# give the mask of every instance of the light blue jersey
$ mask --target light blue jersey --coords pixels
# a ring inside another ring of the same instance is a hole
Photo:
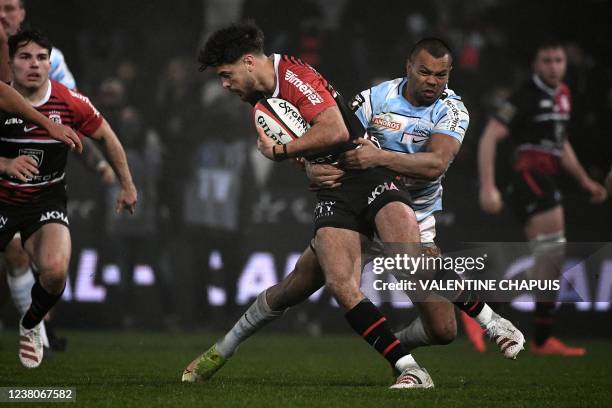
[[[57,48],[53,47],[51,53],[50,58],[51,68],[49,74],[49,78],[53,80],[57,81],[68,88],[72,90],[76,90],[76,85],[75,80],[66,63],[64,57],[63,53]]]
[[[425,150],[432,134],[445,134],[462,142],[469,123],[469,115],[460,97],[447,88],[441,97],[431,105],[415,107],[403,97],[403,92],[408,78],[398,78],[378,85],[360,93],[351,101],[352,109],[358,107],[355,113],[369,134],[376,137],[384,149],[405,154],[417,153]],[[442,209],[442,176],[433,181],[409,179],[408,187],[414,201],[412,206],[419,222],[436,212]]]

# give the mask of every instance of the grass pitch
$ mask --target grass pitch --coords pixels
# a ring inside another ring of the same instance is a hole
[[[461,406],[487,407],[492,406],[515,407],[535,406],[539,407],[612,406],[612,341],[579,341],[588,348],[588,356],[581,358],[540,358],[523,351],[516,361],[506,361],[492,346],[486,354],[475,354],[464,339],[447,346],[418,349],[414,356],[432,375],[436,388],[432,390],[387,390],[392,380],[388,365],[361,340],[355,336],[326,336],[315,338],[264,333],[249,340],[215,377],[205,384],[181,384],[180,377],[183,368],[214,341],[215,337],[210,335],[104,332],[68,332],[69,351],[48,356],[39,368],[30,370],[21,367],[16,354],[17,334],[5,329],[0,335],[0,386],[35,386],[76,387],[77,406],[140,407],[198,406],[203,407],[242,406],[257,407],[312,407]]]

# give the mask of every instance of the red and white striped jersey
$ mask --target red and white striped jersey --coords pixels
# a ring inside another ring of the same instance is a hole
[[[30,155],[37,163],[39,174],[26,182],[21,181],[5,174],[0,174],[0,203],[24,206],[22,205],[34,206],[51,199],[65,199],[65,168],[67,160],[68,146],[61,142],[49,137],[47,131],[27,122],[17,115],[4,112],[0,112],[0,157],[13,158],[23,155]],[[41,103],[34,108],[52,120],[70,127],[81,134],[87,136],[93,134],[100,126],[103,120],[102,116],[85,96],[67,88],[58,82],[50,80],[47,94]]]

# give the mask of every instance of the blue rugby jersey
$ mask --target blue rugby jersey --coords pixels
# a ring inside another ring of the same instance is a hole
[[[350,106],[367,130],[368,134],[377,138],[383,149],[404,154],[423,152],[432,134],[444,134],[462,142],[469,123],[469,114],[460,97],[448,88],[432,105],[415,107],[402,95],[408,78],[396,78],[361,92],[350,102]],[[412,179],[408,179],[408,187],[414,200],[412,207],[419,222],[442,208],[442,175],[435,181]]]

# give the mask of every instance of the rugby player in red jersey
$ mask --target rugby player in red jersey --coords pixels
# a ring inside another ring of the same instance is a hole
[[[485,212],[493,214],[500,212],[503,205],[502,197],[495,183],[495,156],[497,143],[510,136],[517,148],[513,166],[514,174],[507,191],[506,201],[523,225],[524,233],[532,248],[535,259],[532,276],[541,279],[553,279],[558,278],[563,261],[565,241],[563,205],[557,179],[562,168],[571,174],[591,197],[593,203],[602,203],[608,194],[603,186],[590,178],[579,162],[567,137],[567,125],[570,119],[571,101],[569,88],[563,82],[566,69],[566,54],[559,42],[543,42],[536,47],[533,62],[533,76],[500,107],[485,127],[479,146],[480,204]],[[568,346],[552,335],[552,328],[556,299],[536,293],[535,336],[530,348],[533,353],[545,355],[582,356],[587,351],[583,348]],[[478,340],[478,327],[473,337]]]
[[[40,323],[47,312],[59,299],[65,287],[71,244],[66,207],[65,167],[69,148],[51,138],[46,130],[17,116],[2,112],[0,121],[0,249],[4,249],[17,231],[21,233],[23,245],[38,271],[37,281],[32,289],[32,303],[20,322],[20,338],[19,357],[23,365],[30,368],[39,366],[43,357],[43,347],[40,335]],[[117,211],[124,209],[134,212],[137,195],[129,170],[123,148],[112,129],[86,97],[56,82],[49,79],[51,44],[45,36],[35,30],[24,30],[11,37],[9,41],[9,52],[14,88],[41,113],[55,123],[67,125],[82,134],[101,141],[105,149],[105,155],[115,171],[121,187],[117,200]]]

